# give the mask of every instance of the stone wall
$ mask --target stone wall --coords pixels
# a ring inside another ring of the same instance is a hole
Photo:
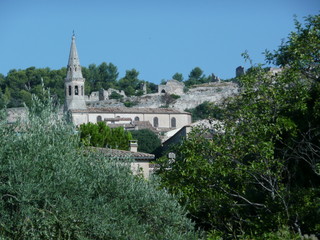
[[[180,82],[176,80],[168,80],[166,84],[164,85],[159,85],[158,88],[158,93],[161,94],[171,94],[180,95],[184,93],[184,87],[185,87],[184,83]]]

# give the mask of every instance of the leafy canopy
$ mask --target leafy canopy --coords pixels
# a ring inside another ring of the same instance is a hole
[[[319,233],[320,185],[320,86],[319,63],[320,15],[307,17],[305,25],[296,24],[297,30],[273,53],[268,53],[267,58],[282,66],[282,72],[276,75],[269,72],[261,65],[253,66],[249,72],[239,78],[241,91],[239,95],[224,102],[222,118],[219,123],[207,128],[198,128],[175,150],[177,157],[174,162],[164,158],[160,161],[161,167],[159,171],[163,186],[180,197],[180,202],[187,205],[191,218],[195,220],[197,225],[211,232],[213,236],[235,239],[240,237],[249,238],[260,236],[270,236],[269,233],[288,228],[288,239],[295,237],[290,234]],[[206,139],[211,133],[212,139]]]
[[[106,147],[114,149],[129,150],[129,141],[132,140],[132,136],[130,132],[125,131],[123,127],[111,128],[107,126],[105,122],[99,122],[96,124],[90,122],[85,124],[81,124],[79,129],[81,141],[87,146]]]
[[[143,129],[139,130],[136,130],[131,132],[134,139],[138,140],[138,151],[141,152],[150,153],[154,153],[161,145],[161,141],[157,134],[152,131],[148,129]]]

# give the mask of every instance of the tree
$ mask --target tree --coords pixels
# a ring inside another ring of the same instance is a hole
[[[177,80],[177,81],[182,82],[183,80],[183,75],[180,73],[175,73],[172,77],[172,79]]]
[[[133,139],[138,140],[138,151],[141,152],[150,153],[154,153],[161,145],[161,141],[158,136],[158,135],[148,129],[142,129],[140,130],[136,130],[131,132],[132,136]]]
[[[124,96],[114,91],[113,90],[109,97],[111,99],[122,99],[123,97]]]
[[[215,105],[211,102],[205,101],[194,108],[192,109],[186,109],[186,111],[190,112],[192,115],[192,119],[194,122],[203,119],[208,119],[210,118],[221,119],[223,115],[223,111],[219,106]]]
[[[319,15],[307,18],[305,26],[297,24],[297,32],[290,35],[288,41],[282,45],[274,55],[268,54],[269,60],[273,57],[276,62],[288,58],[281,63],[287,66],[277,75],[271,74],[259,65],[252,67],[250,72],[240,77],[241,91],[239,95],[224,102],[223,120],[209,128],[198,128],[176,149],[177,157],[174,162],[164,158],[161,162],[160,174],[165,187],[179,196],[182,203],[186,203],[191,217],[200,227],[230,238],[236,238],[240,235],[260,235],[279,230],[287,226],[289,230],[299,234],[320,232],[320,226],[317,220],[319,216],[320,176],[319,160],[320,132],[319,101],[320,97],[319,76],[309,74],[319,71],[318,56],[318,48],[311,47],[318,44],[320,28]],[[303,54],[306,42],[310,43],[311,48],[307,48],[307,55]],[[213,136],[211,140],[206,139],[209,135]],[[301,63],[308,68],[301,67]]]
[[[165,191],[160,189],[156,182],[143,180],[131,174],[130,162],[104,156],[97,152],[81,146],[75,127],[58,117],[57,110],[52,107],[52,99],[44,101],[35,100],[30,109],[26,121],[12,125],[7,125],[4,111],[0,111],[0,137],[2,145],[0,149],[0,170],[1,182],[0,193],[1,197],[0,208],[0,239],[7,239],[165,239],[196,239],[197,235],[193,230],[193,224],[185,217],[185,213],[174,198]]]
[[[203,78],[203,72],[201,68],[197,67],[196,67],[193,69],[192,70],[189,75],[189,79],[191,79],[200,80],[201,78],[202,76]]]
[[[158,86],[156,84],[148,82],[146,82],[147,86],[147,93],[157,93],[158,91]]]
[[[188,86],[190,86],[203,83],[210,82],[211,80],[211,76],[207,77],[203,74],[203,70],[201,68],[197,67],[194,67],[196,68],[192,69],[189,75],[189,79],[185,81],[185,85]]]
[[[125,76],[121,79],[119,81],[119,85],[121,89],[124,89],[125,93],[127,96],[131,96],[135,94],[135,90],[139,89],[140,80],[138,78],[139,72],[135,69],[131,69],[133,70],[127,70]]]
[[[99,72],[99,81],[101,85],[102,88],[107,89],[115,87],[117,78],[119,74],[117,70],[117,67],[111,63],[107,64],[108,63],[104,62],[100,64],[98,68]],[[97,90],[99,90],[98,88]]]
[[[79,129],[80,131],[80,137],[82,141],[86,146],[105,147],[116,149],[129,150],[129,142],[132,138],[131,133],[126,131],[121,127],[115,128],[111,128],[107,126],[105,122],[99,122],[96,124],[90,123],[81,124]]]

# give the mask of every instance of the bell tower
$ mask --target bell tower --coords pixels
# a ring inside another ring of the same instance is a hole
[[[67,67],[67,75],[65,79],[65,101],[64,110],[66,111],[76,109],[86,109],[86,106],[84,94],[84,88],[85,78],[83,78],[79,59],[76,47],[75,36],[73,32],[68,64]]]

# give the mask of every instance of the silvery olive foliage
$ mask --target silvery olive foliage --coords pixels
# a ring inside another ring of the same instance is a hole
[[[148,181],[132,175],[129,165],[130,161],[121,161],[115,158],[108,158],[81,145],[79,138],[79,134],[74,126],[66,121],[64,116],[59,115],[50,98],[39,99],[34,97],[32,105],[28,110],[27,116],[14,124],[7,124],[5,110],[1,110],[0,135],[1,146],[0,151],[0,239],[143,239],[197,239],[193,224],[186,217],[186,213],[174,198],[165,191],[160,189],[155,181]]]

